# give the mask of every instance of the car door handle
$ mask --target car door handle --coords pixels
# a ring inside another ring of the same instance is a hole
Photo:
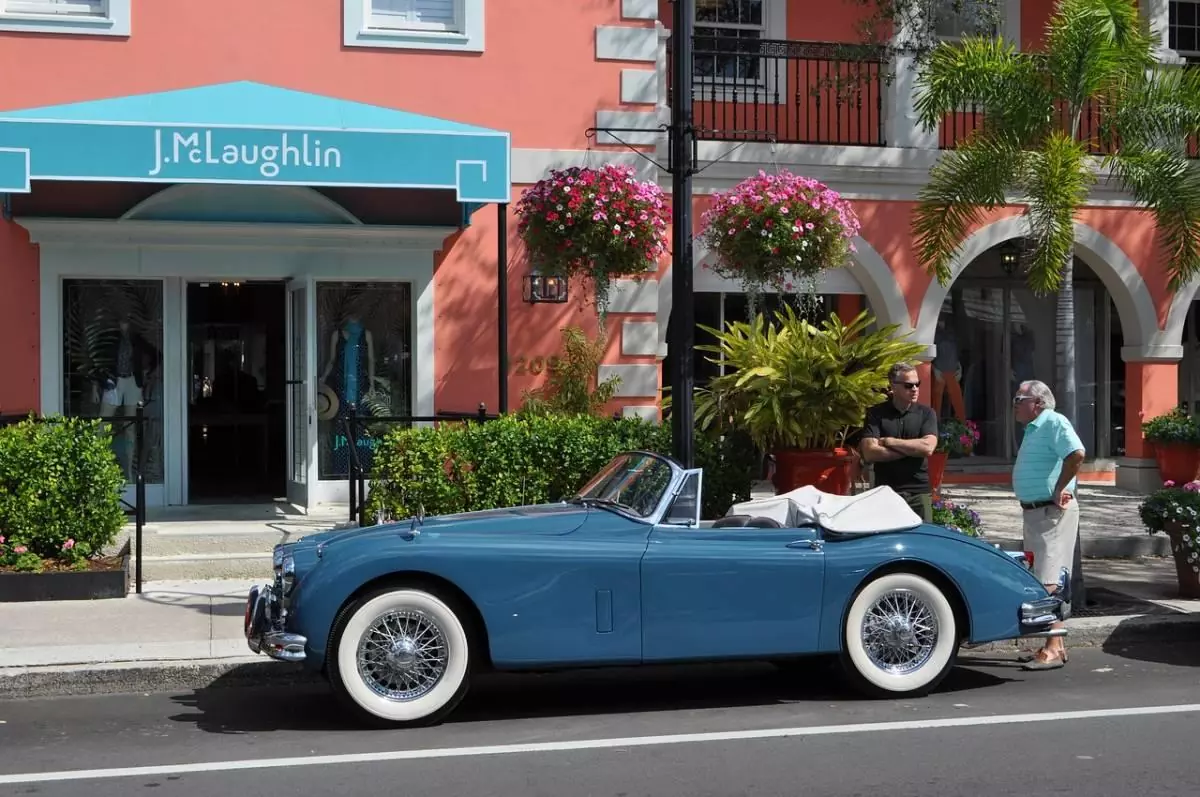
[[[797,540],[787,544],[787,547],[793,549],[806,548],[819,551],[823,549],[823,540],[817,539],[811,539],[807,540]]]

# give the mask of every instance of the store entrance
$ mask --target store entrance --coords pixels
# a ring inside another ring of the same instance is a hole
[[[185,357],[188,390],[187,430],[189,502],[272,501],[286,494],[286,287],[283,281],[261,282],[197,282],[187,284],[187,346]]]

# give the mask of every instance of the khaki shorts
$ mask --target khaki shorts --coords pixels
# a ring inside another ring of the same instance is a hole
[[[1079,531],[1079,502],[1076,496],[1070,501],[1065,509],[1053,505],[1035,509],[1023,510],[1023,537],[1024,549],[1034,554],[1033,570],[1036,577],[1045,585],[1057,585],[1062,567],[1070,570]]]

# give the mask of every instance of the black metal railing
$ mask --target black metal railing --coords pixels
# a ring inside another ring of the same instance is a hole
[[[489,415],[485,404],[481,402],[475,412],[462,412],[446,411],[430,416],[358,416],[356,404],[350,403],[345,414],[341,417],[346,433],[349,450],[348,484],[349,492],[349,521],[364,527],[366,519],[365,510],[367,495],[366,486],[369,476],[359,457],[359,440],[366,437],[377,438],[383,436],[372,433],[368,428],[383,425],[388,431],[400,427],[410,428],[416,423],[461,423],[465,421],[485,422],[498,419],[500,415]]]
[[[805,41],[744,38],[722,35],[696,35],[693,47],[693,118],[698,140],[741,141],[768,141],[781,143],[885,146],[884,95],[888,66],[882,48],[864,45]],[[673,100],[673,48],[667,43],[668,106]]]
[[[134,521],[135,590],[138,594],[142,594],[143,580],[143,536],[146,519],[146,508],[144,466],[144,430],[146,421],[143,403],[139,402],[133,416],[78,417],[82,420],[94,420],[109,425],[113,438],[132,428],[134,436],[134,456],[130,466],[133,472],[134,498],[132,503],[121,497],[121,502],[127,516],[132,514]],[[60,418],[48,418],[34,414],[18,415],[0,415],[0,427],[12,425],[31,419],[40,423],[59,422]]]

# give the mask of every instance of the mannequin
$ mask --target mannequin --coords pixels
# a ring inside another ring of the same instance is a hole
[[[329,377],[336,371],[335,380],[331,387],[338,396],[343,408],[352,403],[359,405],[365,395],[372,393],[379,378],[376,374],[376,359],[372,333],[364,327],[358,315],[350,314],[341,329],[331,332],[329,349],[330,353],[328,362],[320,379],[321,384],[328,384]]]
[[[964,402],[958,375],[961,366],[957,341],[953,331],[946,321],[945,316],[939,316],[935,336],[936,355],[932,365],[934,383],[931,397],[933,409],[941,416],[941,407],[943,396],[948,391],[953,413],[957,419],[965,422],[966,418]]]
[[[103,418],[134,416],[138,402],[150,401],[145,391],[148,376],[155,364],[155,352],[142,336],[133,330],[128,320],[121,320],[118,334],[107,354],[106,362],[111,364],[111,369],[106,369],[99,384],[93,386],[93,400],[99,399],[99,415]],[[114,430],[114,442],[120,442],[117,455],[127,478],[133,479],[132,464],[135,431],[132,424],[122,424],[123,428]]]

